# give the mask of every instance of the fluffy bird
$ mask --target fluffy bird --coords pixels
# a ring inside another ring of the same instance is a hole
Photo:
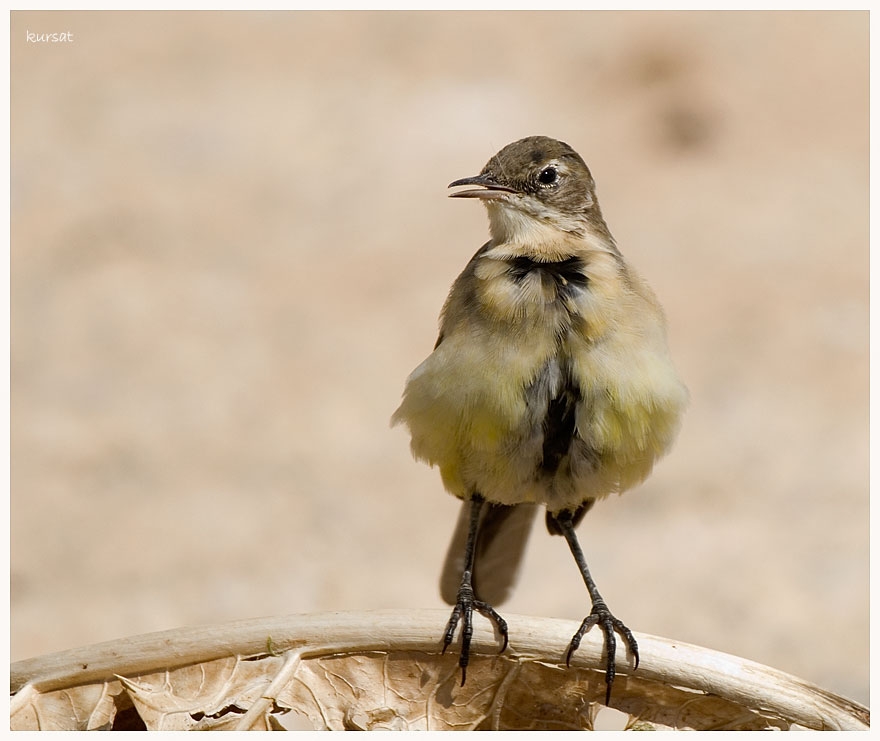
[[[574,530],[597,499],[631,488],[645,479],[673,442],[688,395],[668,355],[664,313],[651,289],[624,260],[601,214],[593,178],[585,162],[567,143],[535,135],[509,144],[491,158],[479,175],[454,181],[449,187],[467,186],[450,197],[479,199],[487,207],[491,239],[478,250],[455,281],[442,310],[439,336],[433,351],[407,378],[403,399],[391,422],[408,426],[414,457],[439,468],[445,488],[464,502],[441,580],[441,594],[454,607],[445,631],[443,651],[450,646],[461,621],[460,666],[464,685],[469,658],[474,610],[492,620],[507,648],[507,624],[494,608],[510,592],[536,511],[543,504],[549,532],[565,537],[589,593],[592,609],[568,644],[567,664],[586,632],[597,624],[604,633],[606,705],[610,700],[615,673],[616,632],[625,640],[638,667],[638,645],[632,633],[610,610],[597,589]]]

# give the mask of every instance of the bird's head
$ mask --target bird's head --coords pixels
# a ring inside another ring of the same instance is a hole
[[[566,143],[545,136],[532,136],[509,144],[490,159],[479,175],[454,181],[448,187],[481,186],[452,193],[451,197],[481,199],[488,208],[492,238],[499,242],[554,241],[569,235],[584,236],[590,232],[607,232],[595,195],[595,183],[584,160]]]

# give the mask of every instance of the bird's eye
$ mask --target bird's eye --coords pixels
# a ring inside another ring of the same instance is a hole
[[[544,185],[552,185],[558,180],[558,173],[555,167],[549,166],[543,169],[538,175],[538,181]]]

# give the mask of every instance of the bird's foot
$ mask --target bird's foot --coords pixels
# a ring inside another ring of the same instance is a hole
[[[616,646],[615,632],[619,633],[634,656],[634,670],[639,666],[639,655],[637,642],[631,630],[620,620],[613,615],[604,602],[599,601],[594,603],[591,613],[584,620],[570,642],[566,657],[566,665],[570,665],[570,659],[579,646],[582,638],[592,627],[598,624],[601,628],[604,635],[606,651],[606,668],[605,675],[606,691],[605,704],[609,705],[615,674],[616,664],[615,660]]]
[[[476,599],[473,589],[469,583],[463,582],[458,594],[457,600],[445,630],[443,648],[443,654],[453,641],[455,631],[460,620],[462,621],[461,644],[459,663],[462,673],[461,685],[464,686],[470,655],[470,646],[473,633],[472,617],[475,610],[494,623],[503,640],[502,646],[499,653],[503,652],[508,644],[508,630],[506,621],[487,603]]]

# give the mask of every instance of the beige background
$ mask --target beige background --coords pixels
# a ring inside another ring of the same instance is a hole
[[[656,289],[668,312],[672,350],[693,397],[676,447],[642,488],[597,506],[579,529],[592,571],[613,609],[634,629],[727,651],[778,667],[866,703],[868,692],[868,15],[861,13],[27,13],[12,14],[12,294],[11,601],[12,659],[159,629],[267,615],[339,609],[440,607],[436,580],[458,507],[433,471],[410,460],[405,432],[387,426],[406,376],[434,345],[437,315],[449,285],[487,233],[480,206],[446,199],[446,183],[475,173],[500,146],[528,134],[548,134],[573,144],[592,167],[607,220],[625,254]],[[536,529],[520,587],[503,611],[581,619],[589,605],[564,542]],[[73,32],[71,43],[27,43],[26,32]]]

